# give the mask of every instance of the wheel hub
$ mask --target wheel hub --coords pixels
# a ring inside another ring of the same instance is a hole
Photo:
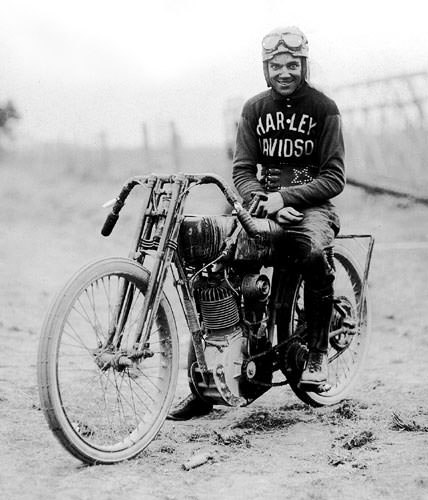
[[[102,371],[106,371],[111,368],[119,372],[131,367],[140,360],[148,358],[154,355],[150,348],[145,347],[141,352],[137,351],[133,351],[132,353],[122,350],[113,351],[109,350],[97,349],[93,352],[93,356],[97,365]]]

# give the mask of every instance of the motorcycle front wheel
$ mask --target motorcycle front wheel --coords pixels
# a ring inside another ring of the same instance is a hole
[[[330,329],[330,335],[328,355],[328,383],[330,388],[324,392],[313,392],[301,390],[298,386],[301,370],[288,371],[287,378],[290,386],[294,393],[304,402],[314,406],[323,406],[336,404],[345,399],[357,378],[366,358],[371,332],[369,303],[367,289],[363,289],[363,274],[355,258],[344,247],[336,246],[334,253],[334,261],[336,269],[334,287],[335,302]],[[300,331],[304,331],[304,282],[298,278],[289,301],[291,307],[285,315],[288,328],[284,325],[284,315],[282,325],[278,325],[280,331],[288,330],[288,335],[291,336]]]
[[[150,275],[148,271],[132,260],[123,258],[107,258],[84,267],[65,285],[50,308],[43,326],[38,355],[38,381],[41,404],[49,426],[63,446],[78,459],[90,464],[111,464],[134,457],[150,444],[164,422],[173,400],[178,370],[178,338],[174,315],[167,299],[163,294],[143,356],[132,357],[138,320],[144,301]],[[114,342],[111,331],[116,332]]]

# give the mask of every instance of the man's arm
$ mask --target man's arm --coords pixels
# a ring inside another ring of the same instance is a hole
[[[248,202],[251,198],[251,192],[264,191],[263,187],[257,178],[258,148],[258,138],[254,127],[251,126],[250,120],[246,115],[245,106],[238,125],[233,163],[233,181],[236,188],[244,201]]]
[[[321,204],[339,194],[343,191],[345,184],[344,145],[341,124],[341,119],[339,114],[327,115],[319,140],[319,155],[320,167],[319,174],[314,180],[309,183],[301,185],[289,187],[281,191],[284,203],[284,206],[311,206]]]

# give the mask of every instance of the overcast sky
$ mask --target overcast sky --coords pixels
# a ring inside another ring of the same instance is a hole
[[[313,82],[334,96],[333,86],[346,82],[410,71],[428,69],[428,36],[426,10],[422,1],[314,0],[294,1],[280,0],[216,0],[212,1],[194,0],[83,0],[1,0],[0,8],[0,103],[12,98],[22,116],[17,136],[21,140],[64,140],[95,144],[104,130],[111,145],[139,145],[141,141],[141,125],[144,120],[154,136],[161,136],[162,124],[174,120],[185,144],[221,144],[224,140],[223,112],[228,98],[247,98],[265,88],[260,60],[260,40],[267,31],[279,25],[299,25],[309,38]]]

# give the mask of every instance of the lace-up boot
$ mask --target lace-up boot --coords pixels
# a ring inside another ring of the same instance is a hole
[[[178,403],[170,412],[167,417],[167,420],[185,421],[195,417],[203,416],[208,414],[213,410],[213,405],[209,403],[192,393],[183,400]]]
[[[299,389],[316,391],[320,387],[327,383],[328,373],[328,363],[327,354],[316,351],[309,351],[308,358],[304,371],[303,370],[299,384]]]

